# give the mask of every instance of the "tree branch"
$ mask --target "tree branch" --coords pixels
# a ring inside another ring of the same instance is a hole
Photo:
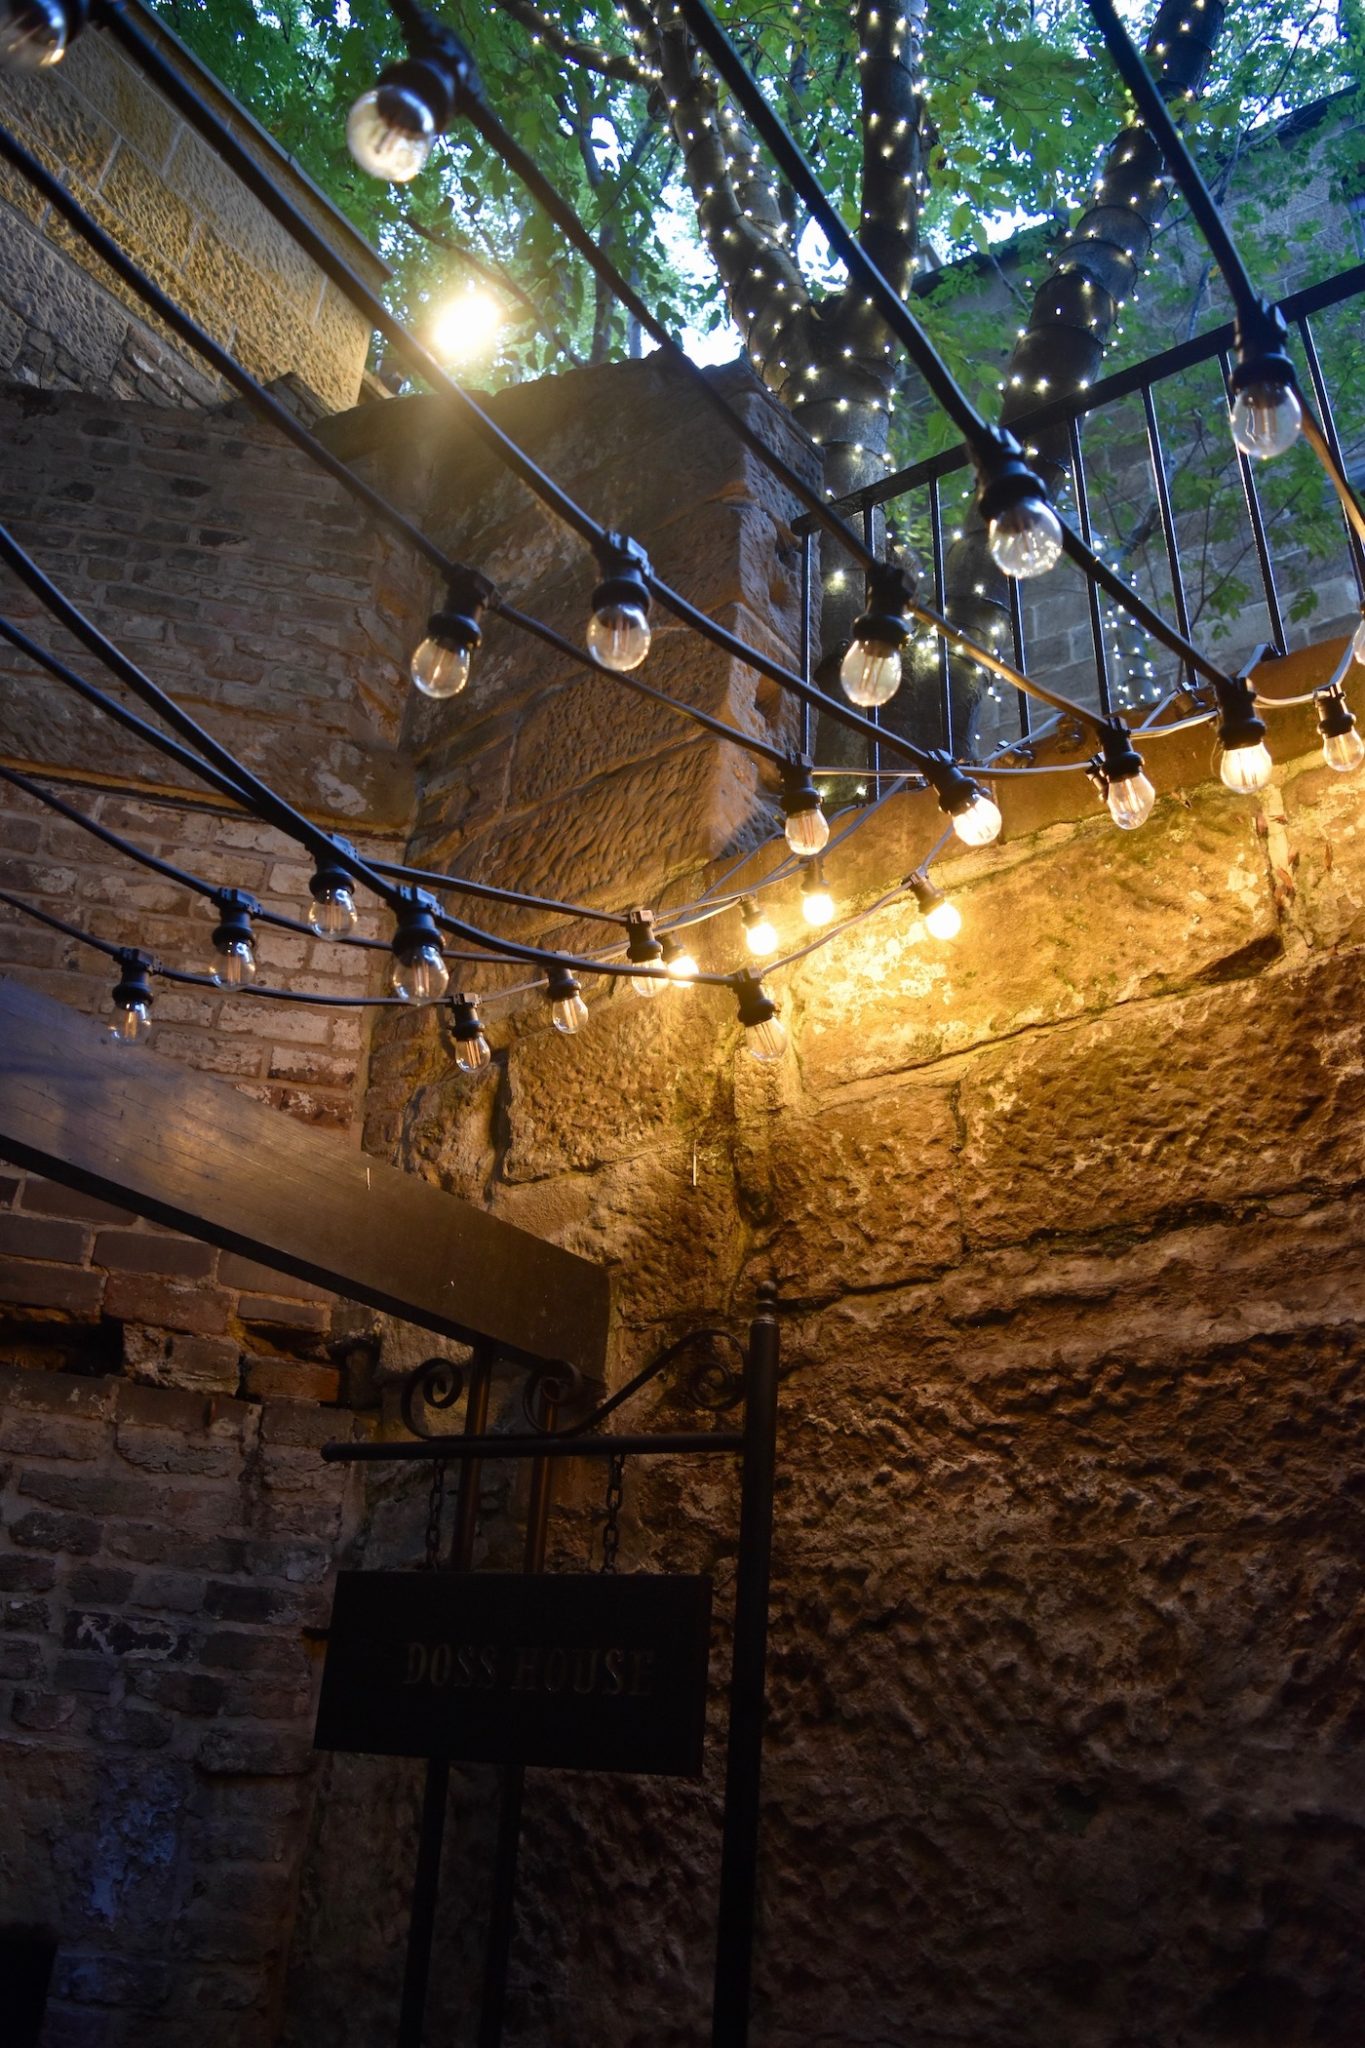
[[[567,33],[558,23],[531,0],[492,0],[499,11],[516,20],[530,31],[533,41],[540,43],[569,63],[620,83],[648,87],[653,81],[634,57],[612,54]]]

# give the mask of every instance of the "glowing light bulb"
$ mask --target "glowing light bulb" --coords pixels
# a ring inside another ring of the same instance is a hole
[[[750,953],[760,958],[776,950],[779,943],[778,931],[754,898],[746,898],[741,906],[746,945]]]
[[[457,695],[467,687],[471,671],[473,648],[448,644],[433,636],[428,636],[420,642],[411,659],[410,672],[413,684],[421,693],[433,699],[448,699]]]
[[[1220,762],[1220,777],[1226,787],[1235,793],[1247,794],[1254,793],[1265,787],[1271,776],[1273,765],[1271,755],[1262,740],[1252,744],[1225,747]]]
[[[503,308],[489,292],[472,284],[446,302],[436,314],[431,327],[433,352],[444,362],[466,362],[486,352],[504,322]]]
[[[1156,798],[1155,789],[1143,772],[1110,782],[1105,794],[1105,801],[1114,823],[1122,829],[1137,829],[1150,817]]]
[[[820,927],[831,921],[835,914],[834,900],[826,882],[821,863],[816,859],[802,877],[802,906],[805,922],[814,927]]]
[[[823,851],[829,841],[829,826],[822,809],[817,804],[816,808],[795,812],[786,818],[784,830],[786,841],[793,852],[804,858],[814,857]]]
[[[352,106],[346,123],[347,146],[359,167],[373,177],[393,183],[407,183],[417,176],[428,162],[436,137],[436,122],[429,105],[407,86],[393,84],[381,84],[361,95]]]
[[[645,612],[636,605],[612,602],[602,605],[593,612],[587,631],[588,648],[603,665],[618,672],[627,672],[639,667],[649,653],[652,636]]]
[[[30,72],[53,66],[61,60],[67,47],[68,25],[65,11],[58,0],[0,0],[0,68],[18,72]]]
[[[212,979],[216,985],[231,989],[239,988],[250,984],[255,978],[257,967],[254,949],[249,939],[234,935],[217,948],[217,955],[212,971]]]
[[[675,940],[666,937],[663,942],[663,956],[666,975],[675,981],[694,982],[700,971],[696,959],[686,947]]]
[[[1265,379],[1248,384],[1237,392],[1231,409],[1230,424],[1234,444],[1241,453],[1249,457],[1266,460],[1284,453],[1298,437],[1302,426],[1302,408],[1292,386],[1278,380]]]
[[[952,823],[955,833],[965,844],[976,847],[983,846],[995,840],[1002,827],[1002,814],[993,799],[978,790],[963,808],[952,813]]]
[[[945,896],[926,913],[924,921],[927,929],[937,940],[948,941],[959,935],[962,925],[961,915],[955,904]]]
[[[348,882],[327,884],[321,891],[314,891],[307,913],[307,922],[316,936],[323,939],[334,940],[344,937],[354,929],[358,921],[358,911]]]
[[[109,1028],[109,1036],[115,1043],[129,1045],[143,1042],[152,1029],[150,976],[151,966],[147,958],[133,949],[118,952],[120,975],[113,992],[113,1015]]]
[[[902,678],[900,651],[866,640],[854,639],[843,659],[840,671],[841,684],[849,701],[862,708],[876,708],[890,700],[899,688]]]
[[[1061,524],[1051,507],[1041,498],[1025,498],[1003,510],[988,522],[988,546],[995,564],[1004,573],[1016,579],[1028,579],[1049,572],[1061,557],[1063,544]]]
[[[392,992],[403,1000],[411,1002],[426,1002],[438,999],[445,995],[449,981],[449,973],[439,947],[428,941],[404,948],[403,953],[395,957],[391,970],[390,981]]]

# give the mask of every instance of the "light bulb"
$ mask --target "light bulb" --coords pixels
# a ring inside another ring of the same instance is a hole
[[[1250,745],[1224,748],[1220,764],[1220,775],[1225,787],[1236,793],[1254,793],[1264,787],[1270,779],[1273,763],[1268,750],[1263,741]]]
[[[61,60],[67,47],[68,24],[60,0],[0,0],[0,67],[12,71],[29,72],[53,66]]]
[[[1324,735],[1322,744],[1325,763],[1330,768],[1340,773],[1351,773],[1360,767],[1365,758],[1365,742],[1353,726],[1348,732],[1336,734]]]
[[[821,882],[817,882],[813,887],[803,888],[802,897],[803,916],[808,924],[819,927],[831,921],[835,913],[835,906],[831,891]]]
[[[900,651],[869,640],[854,639],[843,659],[840,671],[840,680],[845,693],[851,702],[862,708],[875,708],[887,702],[896,692],[902,680]]]
[[[1024,498],[1003,510],[990,521],[988,531],[989,550],[996,565],[1002,572],[1016,579],[1032,578],[1050,571],[1061,557],[1063,543],[1061,525],[1053,509],[1042,498]]]
[[[683,947],[668,959],[666,967],[666,975],[676,981],[687,982],[694,982],[700,970],[694,956]]]
[[[1002,828],[1002,815],[994,800],[979,790],[964,807],[952,814],[952,829],[965,844],[976,847],[983,846],[995,840]]]
[[[228,939],[216,952],[211,978],[216,985],[230,989],[242,987],[251,983],[256,976],[256,962],[253,945],[244,935]]]
[[[779,1017],[775,1016],[745,1026],[744,1039],[746,1048],[754,1059],[764,1064],[778,1060],[785,1051],[787,1044],[787,1032]]]
[[[775,951],[779,943],[778,931],[754,899],[748,899],[742,906],[746,946],[751,954],[762,957]]]
[[[430,107],[414,92],[403,85],[381,84],[361,95],[351,108],[345,133],[348,147],[359,167],[373,177],[395,183],[407,183],[418,175],[427,162],[436,138],[436,123]]]
[[[573,1035],[588,1022],[589,1014],[588,1008],[580,993],[576,992],[569,996],[555,999],[552,1004],[552,1021],[555,1029],[565,1035]]]
[[[924,918],[926,929],[937,939],[947,941],[957,937],[961,930],[962,921],[960,912],[951,900],[943,898],[929,909]]]
[[[1151,814],[1156,798],[1155,789],[1145,774],[1140,773],[1109,782],[1104,799],[1114,823],[1122,829],[1134,829],[1141,826]]]
[[[1248,384],[1237,392],[1231,409],[1230,426],[1235,446],[1245,456],[1261,459],[1269,459],[1284,453],[1298,437],[1302,426],[1302,409],[1295,391],[1286,383],[1268,379]]]
[[[787,842],[793,852],[805,858],[816,856],[826,847],[829,839],[829,826],[822,809],[818,807],[794,813],[787,817],[784,829]]]
[[[150,1033],[152,1026],[150,1002],[144,1000],[134,1000],[116,1006],[108,1034],[115,1043],[130,1045],[143,1042]]]
[[[457,1040],[455,1052],[457,1065],[465,1072],[477,1072],[490,1065],[492,1054],[487,1041],[480,1032],[478,1036]]]
[[[354,929],[358,921],[358,912],[349,885],[339,884],[326,886],[311,897],[306,919],[314,934],[319,938],[334,940],[345,936]]]
[[[1365,619],[1364,617],[1355,629],[1352,641],[1352,655],[1355,662],[1365,665]]]
[[[413,684],[423,694],[434,699],[446,699],[456,696],[466,688],[470,677],[473,650],[469,647],[448,645],[429,635],[420,642],[411,659],[410,672]]]
[[[644,611],[634,604],[605,603],[593,612],[587,631],[588,648],[603,665],[618,672],[627,672],[636,668],[644,661],[650,649],[652,634]]]
[[[445,994],[449,981],[449,974],[439,947],[429,942],[405,950],[404,956],[395,956],[390,977],[392,991],[404,1001],[423,1002],[439,999]]]
[[[630,977],[630,986],[639,997],[652,1000],[662,993],[668,984],[668,976],[659,963],[648,965],[647,971]]]

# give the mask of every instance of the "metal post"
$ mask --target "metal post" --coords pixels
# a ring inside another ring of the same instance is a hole
[[[503,1769],[478,2034],[478,2048],[500,2048],[505,2010],[510,1952],[514,1930],[515,1896],[525,1784],[525,1767],[516,1764]],[[545,1457],[532,1461],[523,1569],[528,1574],[541,1572],[544,1565],[555,1464]],[[557,1403],[548,1394],[544,1395],[541,1427],[547,1435],[556,1427]]]
[[[421,2048],[448,1797],[449,1765],[444,1759],[432,1758],[427,1762],[398,2030],[398,2048]],[[469,1569],[477,1505],[478,1464],[467,1460],[461,1467],[451,1570]],[[472,1365],[463,1425],[466,1436],[483,1434],[487,1425],[491,1360],[481,1353]]]
[[[745,1370],[745,1411],[740,1524],[711,2048],[747,2048],[757,1872],[761,1754],[765,1713],[765,1678],[775,1470],[779,1344],[774,1287],[760,1289],[760,1309],[751,1326]]]

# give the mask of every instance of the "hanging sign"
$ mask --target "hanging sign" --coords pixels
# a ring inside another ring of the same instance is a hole
[[[712,1582],[704,1576],[455,1574],[432,1572],[342,1572],[337,1581],[315,1737],[319,1749],[697,1777],[701,1775]]]

